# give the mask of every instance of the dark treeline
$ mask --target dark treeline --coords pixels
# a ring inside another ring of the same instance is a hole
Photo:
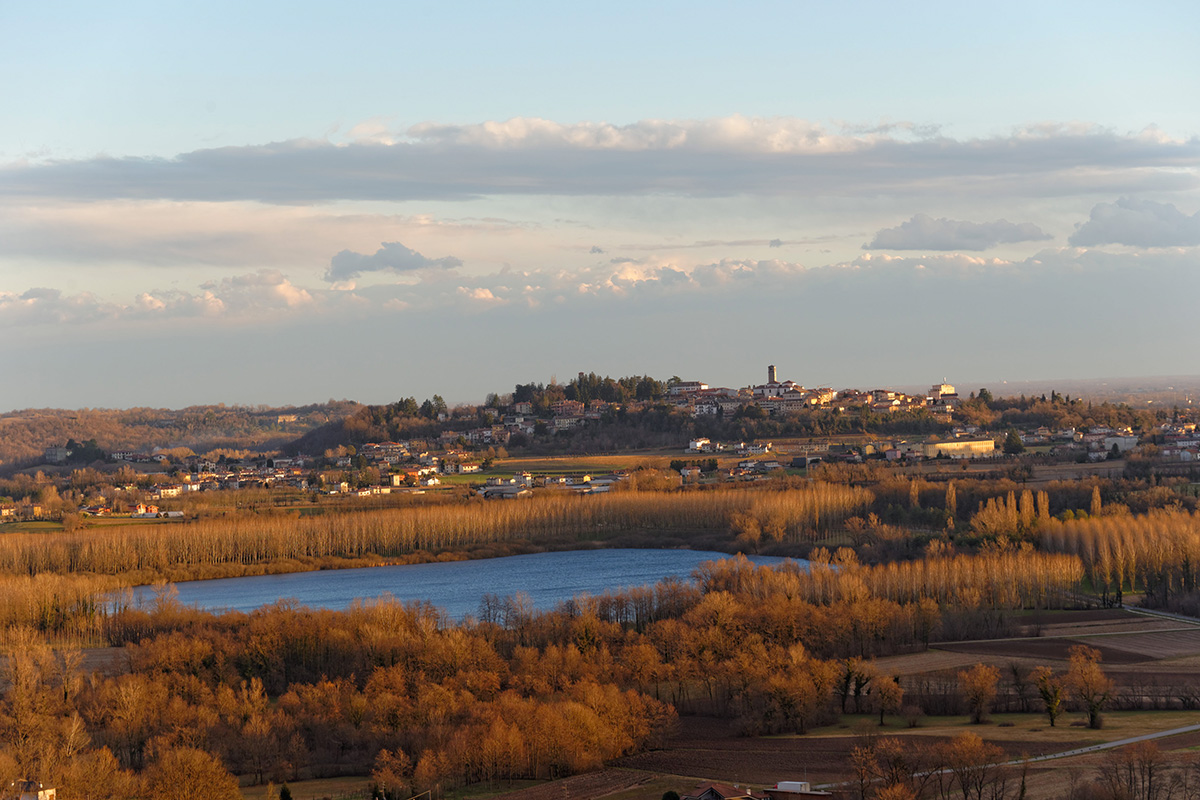
[[[985,388],[964,401],[955,410],[955,416],[967,423],[998,430],[1014,427],[1022,428],[1043,426],[1054,429],[1106,426],[1114,429],[1127,426],[1134,429],[1148,430],[1155,424],[1171,419],[1176,411],[1163,405],[1153,410],[1142,407],[1136,408],[1125,403],[1100,402],[1095,403],[1078,398],[1073,399],[1055,392],[1037,397],[995,397]]]

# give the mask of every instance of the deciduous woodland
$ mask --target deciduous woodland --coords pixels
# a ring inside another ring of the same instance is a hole
[[[590,769],[666,742],[678,714],[717,715],[743,734],[802,733],[848,713],[969,714],[980,721],[999,706],[1056,720],[1065,706],[1080,710],[1097,727],[1107,707],[1197,707],[1196,682],[1181,678],[1158,694],[1119,690],[1106,678],[1099,650],[1073,652],[1070,663],[1001,672],[984,664],[955,674],[900,680],[875,666],[874,658],[919,651],[940,642],[1010,636],[1029,611],[1118,602],[1123,592],[1183,608],[1195,596],[1199,522],[1183,505],[1133,512],[1141,487],[1113,482],[1065,482],[1027,491],[1005,480],[929,482],[848,470],[839,482],[793,480],[751,488],[630,490],[592,497],[547,494],[519,502],[434,503],[356,512],[216,514],[176,523],[98,527],[73,533],[13,534],[0,538],[0,618],[7,632],[0,737],[0,774],[34,775],[66,798],[155,798],[186,776],[203,776],[212,797],[237,797],[237,782],[291,781],[316,776],[369,774],[382,797],[522,778],[552,778]],[[745,549],[797,548],[811,563],[760,569],[741,558],[709,563],[688,580],[575,599],[550,612],[534,611],[523,597],[486,597],[475,617],[456,625],[431,608],[381,598],[339,613],[279,604],[251,613],[208,614],[179,606],[166,585],[151,608],[134,606],[120,590],[135,581],[451,555],[508,543],[561,547],[617,540],[632,533],[647,543],[714,540]],[[854,755],[861,795],[873,796],[894,754],[883,745]],[[987,762],[989,746],[965,738],[934,752],[949,765]],[[85,670],[84,647],[90,660],[108,658],[105,670]]]
[[[858,566],[849,550],[817,554],[814,569],[760,569],[742,560],[711,563],[692,583],[666,582],[656,587],[573,601],[554,613],[534,613],[515,599],[495,602],[467,625],[450,625],[433,609],[381,600],[340,613],[278,605],[250,614],[211,615],[179,607],[165,592],[153,609],[86,607],[80,595],[77,615],[111,646],[124,647],[130,672],[110,677],[82,677],[78,650],[48,648],[32,625],[9,626],[4,766],[48,777],[63,787],[64,795],[121,796],[167,759],[195,749],[213,755],[235,773],[279,781],[305,775],[371,771],[405,790],[520,777],[553,777],[590,768],[661,741],[678,708],[734,718],[746,732],[801,731],[851,699],[861,705],[873,677],[862,657],[919,647],[951,627],[994,625],[987,618],[1002,608],[1058,606],[1080,579],[1078,560],[1023,550],[989,550],[975,557],[939,552],[904,568]],[[62,594],[71,584],[45,584],[45,591]],[[95,778],[115,789],[97,794]],[[944,612],[943,603],[971,609]]]

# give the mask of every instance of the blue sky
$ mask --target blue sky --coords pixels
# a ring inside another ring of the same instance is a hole
[[[0,2],[0,209],[0,332],[19,345],[10,363],[26,379],[0,384],[0,407],[178,405],[203,402],[302,403],[338,396],[376,403],[410,395],[472,401],[516,383],[585,371],[678,375],[736,387],[758,379],[768,361],[799,383],[843,386],[1194,373],[1200,284],[1200,52],[1193,46],[1200,15],[1194,3],[1008,3],[1001,8],[959,3],[611,3],[263,4],[63,3],[38,6]]]

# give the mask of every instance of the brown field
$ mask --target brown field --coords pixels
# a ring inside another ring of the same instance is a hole
[[[950,652],[999,657],[1006,659],[1023,658],[1046,660],[1068,660],[1070,648],[1084,643],[1101,651],[1103,664],[1133,664],[1155,660],[1154,656],[1146,655],[1133,651],[1112,648],[1091,638],[1084,641],[1064,638],[1046,639],[1033,639],[993,640],[940,644],[938,648]]]
[[[469,791],[463,795],[464,800],[476,797],[491,797],[497,800],[587,800],[593,798],[608,797],[621,793],[633,797],[660,797],[664,789],[660,789],[654,794],[645,794],[651,788],[646,785],[655,779],[654,775],[639,771],[611,768],[498,794],[476,794]]]
[[[1151,659],[1170,659],[1200,655],[1200,628],[1189,627],[1135,634],[1091,637],[1081,641],[1092,646],[1098,646],[1105,651],[1123,651],[1135,654],[1141,654]]]
[[[1175,620],[1152,618],[1114,609],[1109,610],[1042,612],[1028,617],[1026,628],[1038,630],[1039,636],[1010,639],[942,643],[925,652],[887,657],[876,661],[880,668],[892,675],[910,675],[960,669],[980,661],[1002,666],[1014,661],[1025,666],[1068,659],[1071,647],[1082,644],[1100,650],[1104,665],[1120,667],[1120,671],[1179,672],[1191,676],[1192,667],[1200,675],[1200,627],[1180,623]],[[1157,663],[1169,659],[1171,664]]]
[[[931,649],[924,652],[886,657],[874,660],[876,667],[885,674],[893,676],[915,675],[968,668],[979,662],[980,658],[973,654],[964,652],[956,652],[940,649]]]
[[[816,784],[849,780],[849,756],[852,749],[863,744],[865,735],[946,739],[967,730],[1002,748],[1011,759],[1052,753],[1196,723],[1196,712],[1114,712],[1106,715],[1106,727],[1098,732],[1071,724],[1081,722],[1080,714],[1065,714],[1056,728],[1049,728],[1040,714],[997,714],[988,725],[971,725],[966,717],[929,718],[917,729],[906,729],[899,720],[890,718],[886,726],[878,727],[876,718],[847,716],[835,726],[817,730],[807,736],[739,737],[733,734],[728,722],[706,717],[681,717],[677,732],[664,749],[622,759],[617,765],[662,775],[687,775],[683,782],[715,781],[769,786],[780,780],[808,780]],[[1031,798],[1053,797],[1068,782],[1070,770],[1088,775],[1106,755],[1099,753],[1031,765],[1030,773]],[[1183,751],[1200,746],[1200,732],[1159,740],[1163,751]]]

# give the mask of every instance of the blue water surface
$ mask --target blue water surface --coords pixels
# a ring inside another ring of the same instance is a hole
[[[579,594],[599,595],[607,590],[652,585],[669,576],[690,578],[693,570],[705,562],[730,557],[720,552],[684,550],[615,549],[553,552],[477,560],[319,571],[175,583],[180,603],[212,611],[228,610],[249,611],[289,598],[311,608],[344,610],[357,599],[372,599],[388,594],[399,600],[430,602],[455,620],[478,613],[482,598],[489,594],[505,597],[524,592],[538,609],[547,610]],[[137,587],[134,600],[151,602],[153,587]],[[748,559],[759,565],[781,563],[786,559],[752,555]]]

